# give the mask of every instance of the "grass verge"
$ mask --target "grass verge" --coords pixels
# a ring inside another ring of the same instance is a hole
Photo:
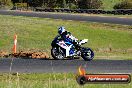
[[[50,53],[51,45],[50,47],[51,42],[53,39],[57,34],[57,28],[62,25],[66,27],[66,29],[72,33],[75,36],[80,39],[85,39],[83,38],[89,39],[89,42],[84,46],[92,48],[95,52],[97,57],[98,56],[123,56],[127,59],[130,59],[127,57],[132,57],[131,52],[132,54],[132,26],[120,25],[109,24],[93,23],[88,22],[70,21],[60,20],[44,18],[27,17],[17,16],[8,16],[0,15],[0,39],[1,37],[0,44],[1,50],[5,50],[10,52],[13,45],[13,38],[14,34],[17,34],[18,36],[18,46],[17,50],[24,50],[33,49],[44,50]]]
[[[87,84],[83,86],[78,85],[75,78],[75,74],[67,73],[69,74],[63,73],[45,73],[41,74],[36,73],[28,74],[12,74],[8,75],[10,74],[4,73],[3,75],[1,72],[0,77],[0,88],[9,88],[7,87],[12,88],[130,88],[132,87],[132,83],[126,84]],[[9,77],[10,75],[10,80],[9,81]]]

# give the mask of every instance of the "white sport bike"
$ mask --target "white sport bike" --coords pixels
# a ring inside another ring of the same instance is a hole
[[[88,42],[88,39],[80,40],[77,45],[73,44],[72,43],[63,41],[59,35],[55,37],[51,44],[52,48],[51,50],[51,54],[54,59],[60,59],[58,60],[62,59],[61,60],[65,58],[73,58],[77,56],[78,58],[78,56],[81,57],[86,61],[91,61],[94,57],[94,53],[90,48],[82,47],[80,46]]]

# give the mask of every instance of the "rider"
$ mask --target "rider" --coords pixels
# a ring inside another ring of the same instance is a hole
[[[58,32],[62,39],[63,40],[65,41],[63,42],[69,42],[73,44],[74,46],[78,45],[78,39],[72,36],[70,32],[66,31],[65,27],[62,26],[58,28]],[[71,46],[70,46],[66,48],[66,57],[69,56],[70,56],[70,54]]]

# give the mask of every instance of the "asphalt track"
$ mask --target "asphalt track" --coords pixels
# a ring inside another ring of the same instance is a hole
[[[95,22],[104,23],[120,24],[125,25],[132,25],[132,18],[125,18],[111,17],[107,17],[93,16],[84,16],[78,15],[64,14],[58,14],[60,13],[56,14],[41,12],[26,12],[16,11],[0,10],[0,14],[3,15],[7,15],[22,16],[34,17],[49,18],[57,19],[68,20],[83,21]]]
[[[32,59],[8,59],[4,58],[6,59],[0,59],[0,72],[11,72],[9,71],[13,72],[28,73],[39,73],[48,72],[46,73],[51,72],[49,73],[56,72],[65,72],[76,73],[79,67],[79,66],[83,66],[89,74],[90,73],[132,73],[132,60],[94,60],[89,62],[82,60],[48,60]],[[10,68],[11,66],[11,70]]]

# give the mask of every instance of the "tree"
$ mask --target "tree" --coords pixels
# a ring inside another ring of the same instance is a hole
[[[58,0],[32,0],[32,3],[31,1],[30,6],[36,7],[40,7],[51,8],[55,8],[56,6],[56,1]]]
[[[9,6],[11,6],[12,5],[11,0],[0,0],[0,5]]]
[[[56,7],[61,8],[75,8],[76,7],[76,3],[75,0],[57,0],[56,3],[57,4]]]
[[[63,8],[66,8],[67,7],[66,2],[66,0],[63,0]]]
[[[11,0],[14,5],[16,4],[14,3],[18,3],[23,2],[24,3],[26,2],[30,5],[28,6],[38,7],[51,8],[73,8],[77,5],[75,5],[75,0]]]
[[[78,0],[78,8],[83,9],[99,9],[102,5],[103,4],[101,0]]]
[[[75,0],[66,0],[67,4],[67,8],[73,9],[77,9],[77,1]]]
[[[126,0],[124,1],[123,1],[119,3],[118,3],[112,8],[117,9],[132,9],[132,1],[130,0]]]

